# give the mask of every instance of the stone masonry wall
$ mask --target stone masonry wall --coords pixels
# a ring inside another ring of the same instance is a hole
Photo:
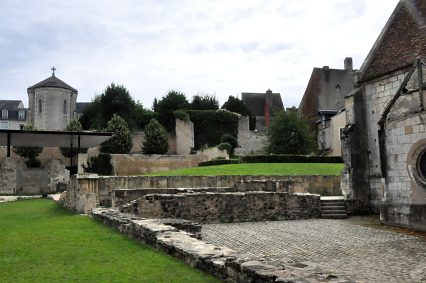
[[[311,194],[292,194],[286,193],[264,192],[228,193],[208,193],[157,194],[152,194],[146,195],[130,204],[121,208],[122,212],[131,213],[142,217],[153,218],[172,218],[183,219],[206,223],[225,222],[260,221],[273,220],[288,220],[314,218],[320,217],[320,196]]]
[[[266,131],[249,131],[249,118],[246,116],[240,116],[239,120],[238,133],[238,141],[239,147],[235,148],[235,153],[244,155],[265,154],[265,148],[267,145],[267,136]]]
[[[281,191],[305,193],[320,193],[326,195],[341,195],[340,184],[340,176],[171,176],[167,177],[159,176],[104,176],[90,175],[93,180],[97,185],[97,200],[101,206],[111,206],[113,202],[113,192],[117,189],[135,189],[142,188],[147,189],[151,188],[155,189],[168,188],[214,188],[239,186],[241,191],[260,190],[269,191]],[[70,208],[88,193],[79,183],[83,181],[86,175],[82,174],[77,176],[75,186],[71,186],[68,190]]]

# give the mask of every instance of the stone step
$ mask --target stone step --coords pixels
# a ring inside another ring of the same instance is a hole
[[[321,214],[321,218],[330,219],[345,219],[347,218],[347,214]]]
[[[331,203],[345,203],[345,200],[321,200],[321,203],[328,203],[326,204]]]
[[[346,211],[346,206],[321,206],[321,210],[342,210]]]
[[[321,204],[321,208],[331,208],[329,209],[338,208],[345,208],[347,207],[343,204]]]
[[[341,210],[323,210],[322,208],[321,213],[322,214],[345,214],[345,215],[347,214],[345,209]]]

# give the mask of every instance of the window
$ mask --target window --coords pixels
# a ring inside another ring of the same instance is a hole
[[[42,107],[42,101],[40,98],[38,101],[38,113],[42,113],[43,109],[42,110],[43,105]]]
[[[7,119],[8,117],[8,110],[2,110],[2,118]]]
[[[25,112],[23,110],[19,110],[18,113],[18,119],[23,120],[25,119]]]
[[[9,122],[5,121],[1,121],[0,124],[0,129],[9,129]]]
[[[417,161],[417,169],[420,176],[421,178],[422,176],[423,180],[426,180],[426,151],[423,151],[420,155]]]
[[[64,100],[63,107],[63,114],[66,115],[67,115],[67,100]]]

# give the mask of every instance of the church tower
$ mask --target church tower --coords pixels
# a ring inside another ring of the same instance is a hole
[[[55,69],[53,66],[52,71],[52,76],[28,88],[27,91],[29,99],[29,108],[28,113],[29,119],[29,123],[39,130],[64,130],[71,121],[77,118],[76,108],[77,90],[67,84],[55,76]]]

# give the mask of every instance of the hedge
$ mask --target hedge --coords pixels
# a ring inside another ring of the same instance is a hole
[[[220,165],[231,164],[236,164],[241,162],[240,159],[217,159],[209,161],[199,163],[199,167],[208,166]]]
[[[194,125],[194,141],[195,149],[199,149],[204,147],[206,145],[209,147],[219,145],[221,137],[225,134],[230,134],[237,138],[238,134],[238,114],[233,113],[225,110],[190,110],[188,112],[190,119]]]
[[[343,163],[342,157],[338,156],[331,156],[333,157],[325,156],[317,156],[295,155],[256,155],[252,156],[244,156],[241,158],[243,163]]]

